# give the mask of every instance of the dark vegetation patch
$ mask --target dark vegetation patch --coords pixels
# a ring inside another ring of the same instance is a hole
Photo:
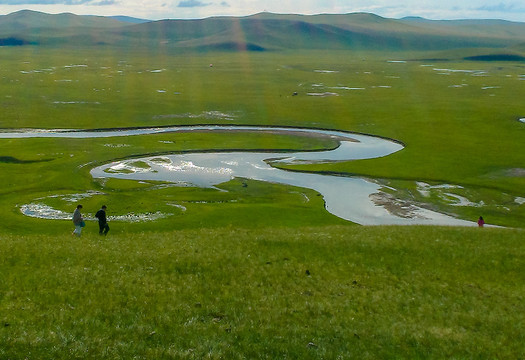
[[[50,159],[36,160],[23,160],[10,156],[0,156],[0,163],[4,163],[21,164],[27,164],[34,163],[51,161]]]
[[[198,46],[198,51],[241,51],[262,52],[267,50],[263,47],[252,43],[232,42],[222,42],[224,43],[219,43],[202,46]]]
[[[520,55],[512,54],[494,54],[490,55],[482,55],[465,57],[464,59],[466,60],[475,61],[525,61],[525,57]]]
[[[0,38],[0,46],[18,46],[27,45],[30,43],[22,39],[20,39],[13,37],[9,37],[7,38]]]

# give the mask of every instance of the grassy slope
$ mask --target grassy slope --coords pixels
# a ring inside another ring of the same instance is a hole
[[[0,352],[1,358],[68,359],[74,358],[93,359],[137,358],[141,359],[200,358],[258,359],[275,358],[326,359],[347,358],[373,359],[382,358],[519,358],[525,350],[524,339],[523,271],[525,250],[521,231],[419,227],[339,227],[240,229],[207,229],[176,231],[169,233],[137,233],[100,238],[90,235],[77,239],[66,236],[1,236],[0,241]]]

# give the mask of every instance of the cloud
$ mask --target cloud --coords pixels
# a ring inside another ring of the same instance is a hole
[[[510,13],[524,13],[525,11],[525,7],[521,6],[519,6],[515,3],[506,4],[502,2],[498,3],[500,4],[492,5],[486,5],[476,8],[475,10],[491,12]]]
[[[5,1],[0,1],[0,5],[93,5],[100,6],[109,5],[113,5],[117,4],[117,0],[7,0]]]
[[[483,11],[496,12],[512,12],[516,10],[516,8],[515,4],[506,4],[502,2],[501,3],[494,5],[486,5],[476,8],[475,10]]]
[[[109,6],[118,4],[118,1],[114,0],[102,0],[98,1],[95,1],[89,5],[102,6]]]
[[[179,2],[178,7],[184,8],[203,7],[210,5],[210,3],[204,3],[198,0],[184,0]]]
[[[228,2],[224,1],[223,0],[220,4],[221,6],[226,7],[230,7],[230,4]]]

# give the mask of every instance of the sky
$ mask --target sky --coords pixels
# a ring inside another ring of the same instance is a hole
[[[501,19],[514,21],[525,22],[525,1],[521,0],[364,0],[0,0],[0,15],[5,15],[23,9],[27,9],[54,14],[68,12],[80,15],[101,15],[105,16],[122,15],[152,20],[204,18],[214,16],[245,16],[265,11],[283,14],[310,14],[333,13],[341,14],[356,12],[365,12],[372,13],[389,18],[401,18],[407,16],[418,16],[430,19]]]

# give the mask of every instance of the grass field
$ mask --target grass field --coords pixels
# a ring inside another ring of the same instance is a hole
[[[78,239],[67,236],[0,236],[0,282],[2,289],[0,305],[0,357],[6,359],[220,359],[349,359],[405,358],[410,359],[519,359],[525,351],[523,267],[525,251],[521,231],[514,230],[419,227],[383,227],[321,226],[296,229],[279,227],[249,230],[235,228],[183,230],[169,233],[139,233],[101,237],[88,235]]]
[[[470,220],[484,214],[489,223],[523,228],[525,214],[523,202],[525,181],[523,144],[525,126],[517,120],[525,115],[520,99],[525,95],[524,64],[517,62],[440,62],[416,61],[398,62],[393,60],[423,58],[429,54],[336,52],[262,53],[220,53],[179,56],[167,54],[121,53],[99,50],[84,52],[30,48],[2,49],[0,92],[2,111],[0,126],[6,128],[100,128],[198,124],[202,123],[315,127],[362,132],[396,139],[407,145],[404,150],[386,158],[328,164],[294,166],[298,169],[356,175],[375,179],[392,188],[395,196]],[[334,144],[310,143],[301,139],[263,136],[207,135],[154,135],[128,138],[60,140],[32,139],[7,139],[0,142],[1,179],[4,186],[2,215],[4,228],[16,228],[19,223],[34,224],[33,220],[23,218],[17,207],[26,201],[56,194],[83,193],[89,190],[102,190],[115,216],[132,209],[156,212],[158,204],[170,201],[165,192],[177,198],[189,190],[152,191],[147,198],[156,199],[152,205],[140,201],[135,186],[119,185],[105,189],[87,174],[91,165],[119,158],[173,151],[232,148],[320,149]],[[204,222],[212,227],[226,225],[214,206],[204,211],[185,213],[185,223]],[[324,216],[309,207],[321,224],[334,222],[329,215]],[[418,189],[418,182],[432,187],[431,193],[423,195]],[[61,210],[70,212],[75,203],[63,204]],[[232,190],[229,196],[239,199],[244,195]],[[270,201],[281,198],[278,194],[267,194]],[[250,222],[268,224],[259,216]],[[339,96],[311,96],[322,93],[335,93]],[[209,194],[202,194],[197,199],[205,202]],[[271,191],[269,186],[257,188],[265,192]],[[266,194],[249,193],[253,198]],[[439,190],[443,184],[452,189]],[[165,224],[155,228],[170,228]]]
[[[311,190],[236,178],[219,186],[222,190],[173,187],[163,183],[92,179],[88,172],[93,166],[118,159],[173,152],[209,149],[293,149],[313,150],[334,147],[333,141],[292,136],[256,134],[189,133],[91,139],[0,139],[0,359],[92,359],[244,358],[357,359],[398,358],[514,359],[523,356],[523,229],[525,222],[525,125],[517,120],[525,116],[525,65],[519,62],[409,61],[431,57],[422,53],[336,52],[214,53],[179,56],[171,53],[115,52],[103,48],[82,50],[0,47],[0,128],[68,128],[81,129],[203,124],[274,125],[336,129],[377,135],[402,141],[406,149],[385,158],[316,165],[293,165],[293,169],[362,176],[381,183],[396,197],[472,221],[482,214],[487,222],[515,229],[466,229],[443,227],[361,227],[337,218],[324,210],[323,199]],[[81,238],[73,238],[71,220],[45,220],[23,216],[19,207],[36,202],[71,214],[79,200],[88,216],[107,203],[109,216],[168,214],[156,220],[141,222],[112,221],[108,238],[98,238],[96,224],[90,220]],[[339,96],[311,96],[328,92]]]

